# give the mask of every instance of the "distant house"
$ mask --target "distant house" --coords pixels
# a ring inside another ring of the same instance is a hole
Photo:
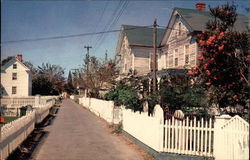
[[[126,25],[122,25],[116,50],[116,56],[118,56],[119,62],[118,62],[120,74],[120,76],[126,76],[129,72],[130,70],[134,72],[135,70],[137,73],[137,75],[145,75],[151,71],[151,62],[153,51],[153,29],[151,28],[139,26]],[[161,40],[163,36],[164,30],[162,29],[158,29],[157,34],[157,40],[158,44],[156,45],[159,45]]]
[[[199,48],[196,39],[195,33],[198,33],[206,29],[206,25],[208,21],[214,19],[208,11],[205,11],[205,3],[196,3],[196,9],[176,8],[173,11],[165,32],[164,36],[161,42],[161,50],[162,56],[159,57],[159,62],[166,62],[164,63],[159,63],[159,69],[166,69],[173,68],[178,69],[189,68],[194,67],[197,63],[197,56],[199,53]],[[238,14],[237,20],[235,24],[234,29],[238,31],[247,31],[247,27],[249,24],[249,20],[246,16]]]
[[[2,66],[1,67],[1,96],[30,96],[32,93],[32,74],[29,68],[22,63],[22,55],[17,55],[17,57],[13,58],[6,63]]]

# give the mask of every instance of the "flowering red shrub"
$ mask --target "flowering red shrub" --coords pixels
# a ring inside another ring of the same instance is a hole
[[[197,57],[198,61],[199,61],[198,66],[191,71],[188,71],[188,74],[196,77],[197,82],[203,84],[209,91],[209,98],[211,103],[219,104],[220,107],[237,104],[246,105],[249,97],[249,89],[248,70],[250,57],[249,54],[249,37],[247,33],[243,32],[233,31],[232,29],[236,20],[237,16],[236,10],[235,6],[223,5],[225,6],[210,9],[211,13],[215,18],[214,20],[207,23],[207,30],[203,31],[197,35],[197,42],[201,50],[201,51]]]

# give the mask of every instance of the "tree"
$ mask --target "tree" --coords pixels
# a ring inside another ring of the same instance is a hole
[[[90,57],[89,60],[84,60],[85,63],[83,68],[79,70],[81,72],[77,80],[78,84],[83,87],[89,89],[89,93],[91,97],[100,97],[100,90],[104,89],[108,89],[112,87],[115,83],[115,79],[117,76],[117,69],[114,61],[110,60],[111,61],[104,61],[104,62],[99,60],[95,57]]]
[[[210,9],[211,15],[215,18],[207,23],[207,30],[202,32],[197,35],[197,41],[201,50],[199,57],[198,55],[199,62],[198,66],[193,70],[188,72],[189,74],[194,76],[198,83],[200,83],[204,85],[208,91],[208,95],[210,104],[215,104],[219,106],[219,107],[234,106],[237,104],[243,105],[243,106],[247,105],[249,97],[249,86],[248,71],[250,58],[249,53],[249,33],[245,32],[234,31],[234,24],[237,18],[236,7],[232,5],[227,4],[220,7],[212,8]]]
[[[50,93],[50,94],[54,95],[58,95],[59,94],[63,91],[64,81],[65,80],[64,75],[64,70],[61,66],[57,65],[53,65],[48,63],[42,63],[42,66],[38,66],[38,74],[39,76],[42,75],[46,77],[52,85],[52,89]]]
[[[40,74],[38,75],[32,79],[32,95],[37,95],[35,94],[44,95],[50,95],[54,94],[53,91],[53,87],[51,82],[47,76],[42,74]]]

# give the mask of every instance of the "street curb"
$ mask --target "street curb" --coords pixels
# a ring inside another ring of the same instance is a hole
[[[126,131],[122,130],[122,134],[131,140],[135,144],[144,151],[151,155],[152,156],[157,160],[173,160],[171,159],[178,160],[214,160],[214,158],[206,157],[192,156],[182,155],[174,154],[159,152],[156,151],[143,143],[128,133]]]

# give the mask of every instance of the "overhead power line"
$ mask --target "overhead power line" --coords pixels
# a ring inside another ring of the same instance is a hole
[[[84,33],[80,34],[68,35],[61,36],[45,37],[41,38],[27,39],[17,40],[5,41],[1,42],[1,45],[6,44],[16,43],[29,42],[39,41],[48,40],[54,40],[61,39],[72,38],[88,36],[101,34],[105,34],[110,33],[118,32],[122,31],[119,29],[115,29],[117,30],[112,30],[97,32]],[[126,30],[133,30],[139,28],[149,28],[153,26],[151,25],[147,26],[144,26],[132,27],[128,29],[123,29]],[[165,29],[178,30],[179,32],[179,29],[172,28],[166,27],[165,28]],[[189,31],[181,30],[187,32]],[[164,26],[159,26],[162,27]]]
[[[122,15],[128,5],[129,2],[125,0],[120,0],[118,5],[115,11],[112,15],[114,15],[114,17],[111,17],[111,18],[107,24],[106,25],[103,31],[111,30],[118,21],[119,19]],[[96,51],[98,47],[102,44],[105,39],[107,35],[102,34],[96,42],[94,46],[94,52]]]

